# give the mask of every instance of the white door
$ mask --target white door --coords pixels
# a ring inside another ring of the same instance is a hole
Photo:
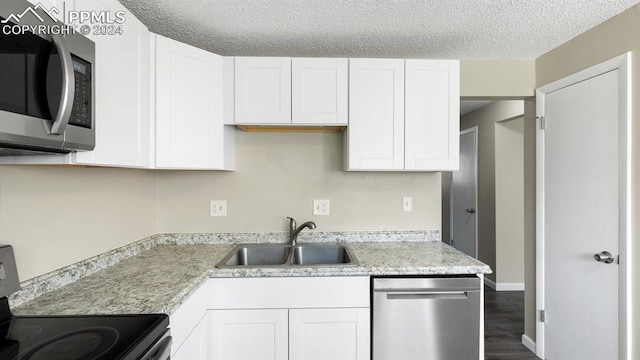
[[[368,308],[334,308],[332,309],[293,309],[289,310],[290,322],[290,342],[289,346],[290,352],[290,360],[370,360],[370,326],[370,313]]]
[[[268,309],[266,310],[213,310],[208,312],[209,323],[211,332],[208,352],[213,360],[288,360],[288,309]]]
[[[451,209],[451,243],[454,247],[470,256],[477,258],[477,147],[477,127],[473,127],[460,132],[460,144],[459,171],[452,171],[452,180],[450,193]]]
[[[618,359],[618,319],[619,267],[618,263],[620,218],[619,213],[619,70],[614,70],[548,93],[544,97],[544,129],[538,132],[543,138],[543,172],[544,232],[544,357],[551,360],[574,359]],[[596,261],[593,256],[603,251],[611,252],[614,261],[610,263]]]

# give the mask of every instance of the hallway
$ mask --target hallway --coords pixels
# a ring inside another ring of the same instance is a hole
[[[488,287],[485,287],[485,359],[498,360],[537,360],[536,355],[530,351],[522,344],[521,339],[524,329],[524,291],[503,291],[497,292]]]

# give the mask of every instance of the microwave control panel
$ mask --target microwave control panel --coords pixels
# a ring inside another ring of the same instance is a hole
[[[77,57],[72,55],[72,59],[75,78],[75,93],[72,112],[69,124],[91,129],[92,125],[92,71],[91,64]]]

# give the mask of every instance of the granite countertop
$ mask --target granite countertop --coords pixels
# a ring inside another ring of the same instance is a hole
[[[66,315],[79,314],[172,313],[199,287],[210,277],[261,277],[334,276],[469,274],[486,274],[492,272],[488,266],[439,241],[421,242],[393,242],[353,243],[349,244],[360,265],[353,266],[300,266],[242,269],[216,269],[215,265],[234,248],[234,244],[188,245],[159,245],[107,268],[13,308],[14,315]]]

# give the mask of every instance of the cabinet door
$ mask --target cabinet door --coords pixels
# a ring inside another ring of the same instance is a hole
[[[292,124],[323,125],[347,125],[348,109],[348,59],[332,58],[292,58]]]
[[[169,325],[172,337],[172,353],[175,353],[182,345],[206,315],[207,313],[207,301],[209,294],[209,284],[205,283],[181,304],[179,308],[170,315],[170,323]]]
[[[211,359],[218,360],[288,360],[288,309],[270,309],[268,310],[212,310],[208,313],[210,328],[209,352]]]
[[[156,105],[155,109],[156,123],[156,167],[161,168],[206,169],[223,169],[223,136],[224,128],[222,116],[222,76],[223,60],[220,56],[155,34],[156,40]]]
[[[208,334],[207,329],[208,323],[206,315],[196,326],[186,339],[180,346],[171,356],[171,360],[206,360],[209,358],[207,353],[208,347]]]
[[[72,162],[78,164],[135,167],[145,167],[149,165],[149,45],[149,30],[116,0],[83,0],[71,3],[67,1],[67,11],[71,5],[74,11],[107,11],[113,15],[117,11],[126,11],[126,22],[112,25],[121,27],[122,33],[113,35],[89,33],[87,37],[95,42],[95,54],[96,58],[94,68],[96,145],[94,150],[89,152],[79,152],[71,154]]]
[[[291,124],[291,58],[265,57],[235,57],[235,122],[242,124]]]
[[[290,360],[368,360],[370,356],[370,321],[369,308],[355,308],[343,309],[338,308],[334,309],[290,309],[290,342],[289,346],[290,352]]]
[[[459,154],[459,62],[455,60],[406,60],[405,70],[406,76],[405,153],[405,170],[457,170]]]
[[[347,170],[399,170],[404,168],[404,59],[350,59],[350,65],[349,76],[350,80],[349,99],[348,152],[348,159]]]

